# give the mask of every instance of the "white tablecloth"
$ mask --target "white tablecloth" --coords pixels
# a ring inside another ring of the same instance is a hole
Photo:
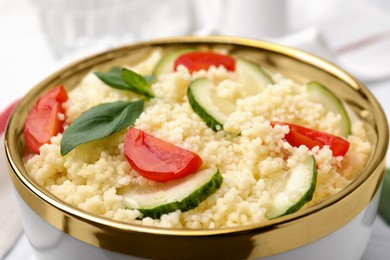
[[[306,33],[302,39],[295,37],[286,37],[282,42],[300,46],[305,49],[332,59],[364,81],[382,105],[390,122],[390,64],[387,58],[390,54],[390,42],[387,34],[382,31],[390,27],[390,20],[386,20],[386,15],[382,16],[365,8],[357,8],[352,10],[341,3],[351,3],[351,1],[291,0],[290,14],[291,18],[290,30],[306,29],[310,27],[320,28],[321,35],[326,41],[326,48],[321,45],[323,39],[314,39]],[[0,0],[0,73],[2,81],[0,100],[0,111],[4,109],[11,101],[21,96],[37,83],[69,61],[69,57],[59,61],[53,58],[45,41],[39,26],[32,1],[24,0]],[[384,223],[381,218],[377,217],[371,239],[362,259],[379,260],[389,259],[390,253],[390,227]],[[23,232],[5,257],[8,260],[31,259],[35,258]],[[328,14],[329,10],[334,10],[333,14],[340,14],[338,19],[330,20]],[[345,8],[332,9],[336,4]],[[362,18],[362,9],[365,16],[372,15],[366,19]],[[345,11],[351,16],[345,21]],[[390,166],[390,161],[388,157],[386,165]],[[356,28],[350,25],[360,23]],[[390,8],[387,14],[390,18]],[[368,1],[362,0],[353,3]],[[3,227],[0,232],[5,232]],[[307,8],[304,13],[303,7]],[[365,23],[361,24],[362,19]]]

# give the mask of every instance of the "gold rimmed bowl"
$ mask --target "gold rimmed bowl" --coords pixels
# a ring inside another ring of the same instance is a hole
[[[75,62],[51,75],[29,91],[15,109],[9,121],[5,138],[5,152],[10,174],[19,198],[24,229],[39,259],[134,259],[253,259],[265,257],[267,259],[359,259],[368,241],[376,213],[381,184],[385,167],[385,156],[389,139],[388,127],[385,115],[377,101],[366,87],[353,77],[336,66],[310,54],[294,49],[266,42],[237,38],[218,36],[201,37],[197,36],[174,37],[128,45],[91,56]],[[325,83],[365,124],[369,132],[369,140],[373,148],[367,163],[351,184],[335,195],[316,205],[288,215],[259,224],[230,228],[192,230],[194,229],[167,229],[119,222],[83,211],[65,203],[50,193],[29,175],[23,160],[24,152],[23,127],[27,112],[38,97],[54,85],[63,84],[70,90],[93,68],[109,68],[114,65],[132,64],[140,61],[156,47],[171,50],[177,48],[198,46],[219,47],[228,48],[232,54],[245,57],[273,71],[277,71],[299,82],[314,80]]]

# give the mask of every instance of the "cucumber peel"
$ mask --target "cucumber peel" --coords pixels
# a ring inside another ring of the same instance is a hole
[[[192,81],[189,86],[187,92],[187,96],[190,104],[192,108],[206,124],[210,128],[215,131],[223,130],[223,126],[227,119],[230,113],[235,112],[235,104],[228,100],[218,96],[216,86],[214,86],[212,82],[206,78],[199,78]]]
[[[222,186],[223,178],[218,169],[206,169],[178,180],[175,180],[160,184],[154,187],[140,187],[136,188],[132,187],[128,187],[122,188],[119,192],[123,197],[125,207],[131,209],[138,209],[142,214],[142,218],[149,217],[156,219],[160,218],[162,215],[179,210],[183,212],[195,208],[203,201],[218,190]]]
[[[345,138],[351,133],[351,122],[348,114],[341,100],[327,88],[318,82],[314,81],[310,81],[307,85],[307,88],[310,95],[310,99],[323,105],[327,110],[332,112],[337,115],[337,114],[341,114],[342,119],[340,123],[340,135]]]
[[[316,165],[315,161],[314,156],[310,155],[302,163],[291,169],[288,174],[282,189],[275,195],[267,212],[265,216],[269,219],[272,219],[286,215],[297,211],[303,207],[307,202],[311,201],[316,187],[317,175]]]

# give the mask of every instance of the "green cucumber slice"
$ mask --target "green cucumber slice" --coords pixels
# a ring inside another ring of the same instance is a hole
[[[340,125],[340,135],[345,138],[351,133],[351,122],[347,112],[343,104],[340,99],[327,88],[318,82],[312,81],[307,84],[307,88],[311,99],[316,102],[321,103],[327,110],[332,112],[336,114],[341,114],[342,118]]]
[[[196,207],[208,197],[214,193],[221,187],[223,180],[222,176],[218,169],[206,169],[178,180],[170,181],[157,186],[148,188],[142,187],[137,188],[131,187],[122,188],[119,193],[123,196],[125,207],[131,209],[138,209],[142,214],[142,218],[149,217],[155,219],[159,218],[164,214],[176,211],[176,210],[187,211]]]
[[[177,58],[181,55],[188,52],[194,51],[194,49],[192,48],[184,48],[186,49],[181,49],[170,52],[164,55],[154,68],[153,75],[158,76],[162,74],[165,74],[173,72],[174,63]]]
[[[267,219],[271,219],[286,215],[297,211],[303,207],[307,202],[311,201],[315,190],[317,177],[317,173],[315,161],[314,156],[311,155],[306,158],[302,164],[300,164],[294,168],[292,168],[288,174],[282,189],[275,195],[271,204],[266,214]]]
[[[243,83],[243,87],[241,91],[241,96],[244,97],[256,95],[262,91],[266,86],[273,83],[272,78],[257,64],[248,60],[241,58],[236,58],[236,72],[238,76],[238,80]]]
[[[191,106],[195,113],[199,115],[206,124],[210,128],[215,131],[223,130],[223,125],[226,121],[230,113],[234,112],[236,106],[231,101],[218,96],[216,87],[209,79],[205,78],[199,78],[192,81],[189,86],[187,92],[188,99]]]

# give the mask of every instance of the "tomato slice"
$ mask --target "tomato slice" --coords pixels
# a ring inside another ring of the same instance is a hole
[[[183,54],[176,59],[174,63],[174,71],[176,71],[178,66],[181,65],[185,66],[189,71],[191,73],[201,70],[206,70],[213,66],[217,67],[221,66],[225,67],[229,71],[235,71],[235,60],[231,56],[205,51],[197,51],[195,52],[191,52]]]
[[[152,180],[163,182],[181,178],[196,172],[202,164],[202,159],[196,154],[169,143],[145,133],[144,131],[134,128],[130,128],[126,134],[124,144],[125,155],[132,168],[145,177]]]
[[[272,121],[270,123],[273,128],[276,124],[283,125],[288,125],[290,129],[289,133],[285,135],[285,138],[288,143],[294,147],[299,147],[300,145],[304,145],[311,149],[316,146],[319,146],[321,149],[324,145],[328,145],[334,156],[344,156],[347,152],[350,146],[349,142],[337,136],[321,131],[316,130],[293,124],[284,122],[280,122]]]
[[[63,131],[63,120],[60,120],[58,113],[64,113],[62,105],[68,98],[66,91],[62,85],[53,88],[38,99],[28,113],[24,127],[24,135],[26,146],[39,155],[39,148],[44,144],[50,142],[50,138]]]

